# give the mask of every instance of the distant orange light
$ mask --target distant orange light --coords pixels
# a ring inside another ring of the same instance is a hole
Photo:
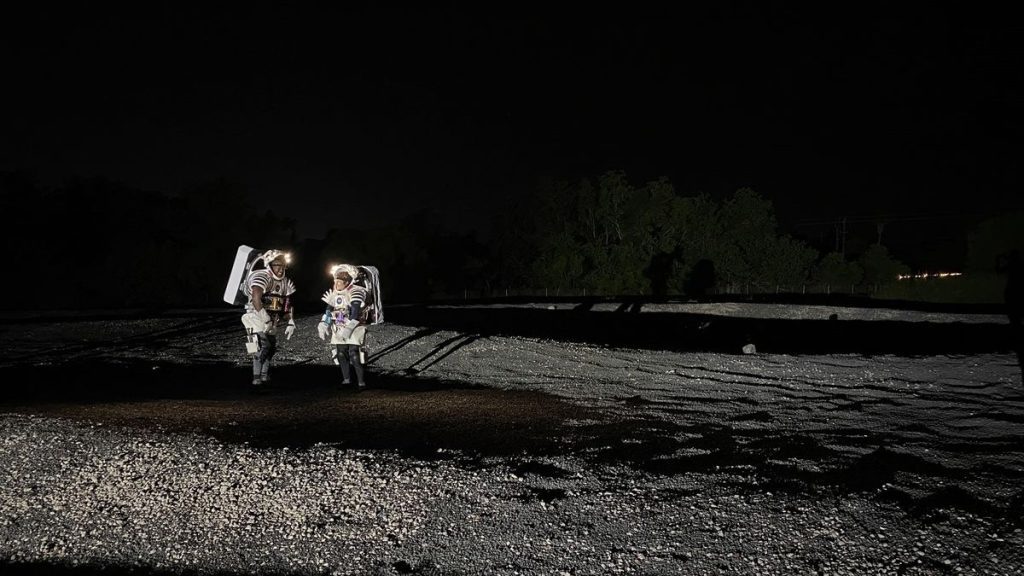
[[[899,275],[898,280],[917,279],[940,278],[958,277],[962,275],[962,273],[956,272],[934,272],[930,273],[922,273],[910,275]]]

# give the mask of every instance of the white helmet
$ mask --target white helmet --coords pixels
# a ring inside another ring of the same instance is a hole
[[[329,273],[332,278],[336,279],[340,274],[345,273],[351,278],[351,282],[355,282],[358,278],[360,273],[357,267],[349,264],[338,264],[330,267],[330,271]]]
[[[280,275],[276,274],[271,267],[271,263],[276,260],[282,260],[286,267],[290,262],[290,254],[279,250],[272,249],[266,251],[261,255],[264,265],[274,279],[281,280],[285,277],[285,272],[283,269]]]

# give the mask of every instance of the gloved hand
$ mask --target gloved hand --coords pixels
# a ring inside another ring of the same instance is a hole
[[[320,299],[328,305],[334,307],[336,303],[338,293],[334,290],[327,290]]]
[[[328,324],[324,322],[319,322],[317,325],[317,331],[318,335],[321,340],[326,340],[330,332],[330,328]]]
[[[290,340],[290,339],[295,331],[296,327],[293,319],[290,319],[284,331],[286,340]]]
[[[261,333],[266,332],[270,320],[269,315],[263,310],[258,311],[260,312],[251,311],[244,314],[241,318],[243,326],[254,333]]]
[[[355,329],[359,326],[359,321],[356,319],[349,319],[343,324],[342,324],[340,332],[341,338],[346,339],[350,338]]]

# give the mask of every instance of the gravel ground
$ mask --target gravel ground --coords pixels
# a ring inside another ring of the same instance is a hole
[[[185,317],[73,322],[17,322],[0,326],[4,399],[0,406],[0,554],[6,574],[46,568],[67,573],[440,574],[1024,574],[1024,401],[1016,358],[999,353],[958,356],[719,354],[630,349],[512,336],[489,336],[388,323],[375,329],[369,341],[371,390],[360,394],[336,388],[338,377],[313,329],[313,317],[300,318],[298,336],[283,344],[271,389],[252,396],[236,315],[198,314]]]

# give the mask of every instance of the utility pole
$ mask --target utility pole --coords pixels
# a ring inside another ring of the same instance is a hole
[[[842,220],[842,247],[841,254],[845,260],[845,251],[846,229],[846,219],[845,216]]]
[[[835,226],[835,240],[836,246],[835,251],[841,254],[845,259],[846,220],[846,219],[844,216],[841,221],[837,222]]]

